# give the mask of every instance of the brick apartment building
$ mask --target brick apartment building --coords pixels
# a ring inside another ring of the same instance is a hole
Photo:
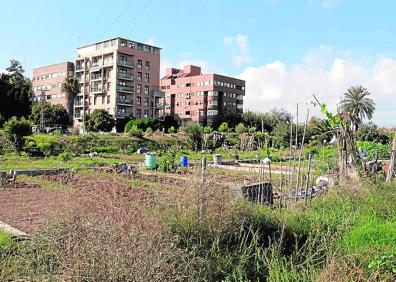
[[[62,90],[61,86],[66,76],[74,76],[74,64],[71,62],[64,62],[56,64],[33,69],[32,88],[33,86],[33,102],[45,100],[52,104],[62,104],[67,110],[66,95]]]
[[[164,102],[163,104],[164,93],[159,90],[160,54],[160,48],[130,40],[119,38],[115,38],[108,40],[99,42],[78,48],[76,53],[78,53],[75,65],[75,76],[81,84],[81,90],[76,99],[75,103],[74,126],[81,127],[83,119],[83,102],[85,99],[85,113],[88,114],[97,109],[105,109],[112,115],[119,119],[124,119],[131,116],[136,118],[153,117],[158,117],[164,112]]]
[[[216,74],[202,74],[200,66],[186,65],[183,70],[172,68],[168,68],[165,75],[161,80],[161,90],[165,92],[166,108],[166,112],[172,116],[181,123],[189,121],[196,121],[205,124],[211,124],[215,119],[219,115],[230,113],[243,113],[243,100],[245,93],[245,81],[243,80]]]

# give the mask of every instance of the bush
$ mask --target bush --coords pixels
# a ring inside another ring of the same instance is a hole
[[[71,160],[72,159],[72,155],[67,151],[64,152],[59,154],[57,158],[62,161],[65,162],[67,162]]]
[[[143,135],[143,131],[135,125],[133,126],[129,129],[128,134],[129,136],[138,138],[142,138]]]
[[[202,135],[203,129],[201,125],[198,123],[190,122],[188,123],[182,127],[182,131],[187,135],[190,148],[191,149],[195,151],[197,150],[201,147],[202,139]]]
[[[377,150],[377,157],[380,159],[386,159],[390,157],[391,149],[390,145],[384,145],[384,144],[367,141],[356,141],[356,146],[357,148],[361,148],[362,150],[367,152],[370,159],[374,159],[375,157],[375,153]]]
[[[170,148],[166,149],[161,155],[159,159],[158,170],[162,172],[175,172],[177,169],[178,165],[177,160],[177,156],[178,150],[175,146]]]
[[[174,126],[171,126],[168,131],[170,133],[176,133],[176,130]]]
[[[235,128],[235,132],[238,133],[243,133],[247,132],[247,129],[243,123],[239,123]]]
[[[255,127],[250,127],[248,130],[249,133],[256,133],[256,131],[257,131]]]
[[[56,155],[63,151],[65,147],[63,143],[59,141],[57,137],[52,135],[39,134],[35,134],[35,135],[27,137],[26,140],[26,144],[27,150],[32,152],[36,152],[35,149],[38,148],[43,155],[47,157],[51,155]]]
[[[230,131],[230,130],[229,126],[227,122],[222,122],[219,127],[218,130],[221,132],[226,133]]]
[[[115,121],[112,115],[111,115],[105,110],[100,110],[96,109],[89,115],[86,118],[85,125],[86,123],[86,130],[93,132],[109,132],[113,129],[115,125]]]
[[[209,125],[205,126],[203,129],[203,131],[205,134],[209,134],[213,132],[213,128]]]
[[[69,145],[68,143],[67,150],[75,154],[81,154],[88,153],[94,151],[94,150],[97,145],[97,138],[92,134],[88,134],[90,135],[77,135],[73,136],[71,141]]]
[[[152,133],[153,131],[154,130],[150,127],[148,127],[145,132],[148,133]]]
[[[7,140],[11,145],[16,152],[20,152],[23,148],[25,143],[24,137],[28,136],[32,134],[32,126],[30,121],[22,117],[21,119],[15,118],[17,117],[13,117],[4,123],[3,129],[4,135]]]

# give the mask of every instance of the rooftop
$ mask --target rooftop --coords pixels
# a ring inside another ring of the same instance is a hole
[[[145,45],[159,49],[163,49],[162,48],[152,45],[140,42],[130,39],[123,38],[119,37],[114,37],[116,38],[112,38],[100,41],[86,45],[77,48],[77,50],[80,49],[96,45],[97,44],[102,43],[113,40],[119,39],[123,40],[132,41],[136,43]]]

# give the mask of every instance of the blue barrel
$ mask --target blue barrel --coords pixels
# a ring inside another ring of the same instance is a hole
[[[181,167],[185,168],[188,167],[188,158],[187,156],[183,156],[180,158],[181,166]]]
[[[146,167],[152,170],[156,168],[157,155],[153,153],[146,153],[145,158],[145,163]]]

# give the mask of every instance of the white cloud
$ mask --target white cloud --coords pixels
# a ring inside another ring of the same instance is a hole
[[[247,36],[242,34],[238,34],[235,36],[227,36],[223,37],[223,43],[225,47],[231,50],[232,54],[232,60],[234,65],[237,66],[246,65],[251,63],[255,60],[254,59],[249,53],[249,41]]]
[[[286,109],[294,113],[297,102],[301,108],[310,106],[314,94],[323,102],[329,105],[330,109],[335,110],[336,105],[347,88],[354,85],[365,85],[372,94],[377,109],[374,115],[374,121],[384,125],[396,124],[396,116],[395,112],[396,104],[396,87],[394,87],[394,80],[396,76],[396,60],[388,58],[379,58],[375,63],[368,66],[363,62],[350,58],[350,52],[333,50],[331,47],[321,46],[317,49],[309,51],[298,64],[288,65],[279,60],[274,62],[255,67],[248,67],[237,77],[246,80],[246,87],[245,108],[261,111],[269,110],[275,107]],[[319,115],[318,109],[313,109],[313,114]]]
[[[0,74],[5,73],[7,73],[6,69],[1,69],[0,67]]]

